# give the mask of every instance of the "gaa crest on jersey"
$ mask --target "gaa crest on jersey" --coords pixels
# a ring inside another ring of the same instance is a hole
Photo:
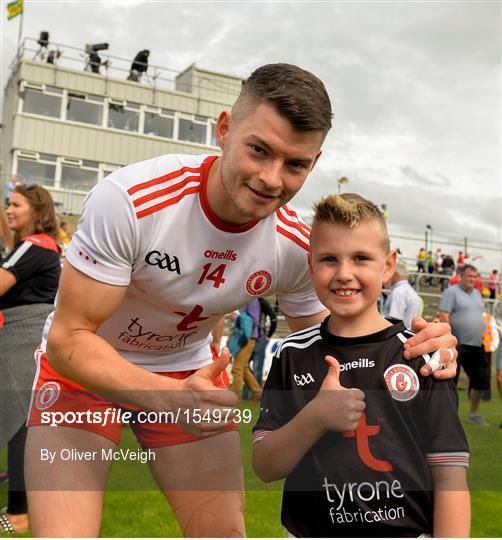
[[[272,282],[272,275],[268,270],[262,269],[254,272],[247,278],[245,288],[246,288],[246,292],[252,296],[259,296],[269,290]]]
[[[56,402],[59,397],[60,393],[60,387],[59,383],[55,382],[47,382],[42,385],[38,391],[35,402],[37,409],[41,410],[45,410],[51,406]]]
[[[414,398],[418,393],[420,387],[418,377],[414,370],[410,367],[404,364],[396,364],[391,366],[384,372],[384,376],[389,392],[394,399],[398,401],[408,401]]]

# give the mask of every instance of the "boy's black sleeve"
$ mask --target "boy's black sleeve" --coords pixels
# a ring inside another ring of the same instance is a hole
[[[458,415],[458,406],[459,402],[456,388],[452,380],[437,380],[430,376],[420,378],[421,398],[417,403],[418,407],[415,408],[415,414],[422,433],[422,446],[427,462],[430,466],[440,465],[469,467],[469,448],[466,436]]]

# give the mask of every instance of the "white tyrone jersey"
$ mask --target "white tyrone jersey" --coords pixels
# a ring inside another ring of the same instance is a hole
[[[244,305],[254,298],[278,292],[282,310],[292,317],[312,315],[324,309],[317,299],[307,271],[309,229],[287,204],[266,219],[231,228],[219,220],[207,204],[206,185],[209,170],[217,156],[165,155],[119,169],[94,188],[86,198],[78,228],[67,251],[67,258],[70,264],[93,279],[113,285],[128,286],[125,298],[113,316],[100,326],[97,333],[115,348],[126,359],[148,370],[161,372],[197,369],[211,362],[209,342],[211,329],[222,316]],[[43,333],[46,337],[50,326],[50,319]]]

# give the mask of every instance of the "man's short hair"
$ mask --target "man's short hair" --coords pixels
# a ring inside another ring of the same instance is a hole
[[[469,270],[473,271],[477,273],[477,268],[473,265],[469,264],[465,264],[461,269],[460,273],[462,274]]]
[[[398,260],[396,264],[396,268],[395,273],[402,277],[407,278],[408,278],[408,267],[406,262],[402,260]]]
[[[314,225],[323,223],[340,224],[345,224],[351,228],[355,228],[366,220],[374,220],[378,222],[382,228],[384,248],[387,253],[390,251],[390,242],[385,218],[383,214],[375,204],[359,195],[354,193],[346,193],[342,194],[325,196],[313,206],[314,214],[313,221]]]
[[[232,115],[238,118],[239,114],[248,112],[249,108],[263,102],[274,106],[278,113],[289,121],[295,130],[300,132],[320,130],[325,136],[331,127],[332,111],[330,99],[325,87],[321,80],[311,73],[297,66],[283,63],[268,64],[256,69],[244,83],[241,92],[232,109]]]

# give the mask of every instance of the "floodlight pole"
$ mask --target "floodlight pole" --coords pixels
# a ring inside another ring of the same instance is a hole
[[[342,177],[337,181],[338,187],[338,194],[342,193],[341,192],[341,186],[349,183],[349,180],[346,176]]]
[[[431,225],[427,223],[426,228],[430,233],[430,237],[431,251],[433,251],[433,229]]]

